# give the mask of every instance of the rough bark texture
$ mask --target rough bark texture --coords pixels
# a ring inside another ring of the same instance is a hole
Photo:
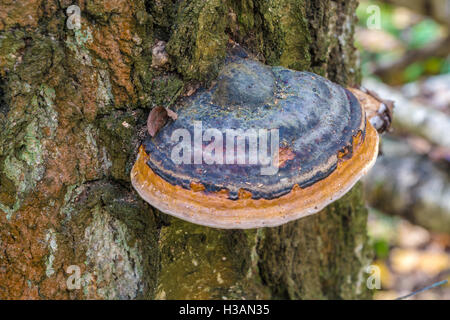
[[[0,0],[0,298],[67,299],[108,298],[128,299],[177,298],[329,298],[346,299],[371,297],[365,286],[364,268],[369,260],[366,233],[367,214],[359,184],[346,196],[319,214],[277,228],[243,231],[218,230],[193,225],[157,212],[139,198],[130,185],[129,172],[134,160],[149,110],[157,105],[168,106],[182,93],[198,83],[206,83],[215,77],[230,39],[238,42],[268,64],[313,71],[341,84],[358,83],[353,42],[356,1],[304,0],[81,0],[77,1],[61,0]],[[169,63],[162,68],[152,67],[152,47],[160,40],[166,41]],[[82,10],[81,30],[69,30],[66,26],[66,7],[76,3]],[[81,267],[81,289],[69,290],[67,268],[73,265]]]

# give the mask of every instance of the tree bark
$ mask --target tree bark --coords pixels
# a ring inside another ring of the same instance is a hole
[[[158,212],[140,199],[131,187],[129,173],[145,129],[145,121],[150,109],[159,105],[167,107],[180,95],[199,84],[207,85],[215,76],[225,55],[228,41],[233,39],[267,64],[315,72],[343,85],[353,85],[359,82],[353,38],[357,1],[305,0],[133,0],[24,0],[12,1],[0,0],[0,137],[0,299],[161,299],[202,298],[206,299],[239,298],[340,299],[369,298],[364,271],[371,258],[366,233],[367,213],[359,183],[348,195],[317,214],[279,227],[254,230],[219,230],[193,225]],[[159,41],[167,42],[168,63],[162,66],[152,65],[152,47]],[[66,8],[74,3],[81,8],[81,29],[67,29]],[[76,283],[78,269],[81,281]]]

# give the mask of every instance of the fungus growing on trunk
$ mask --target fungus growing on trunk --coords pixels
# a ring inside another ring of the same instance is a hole
[[[208,89],[200,89],[193,95],[184,99],[174,109],[178,117],[175,121],[170,121],[153,137],[147,136],[140,148],[136,162],[131,173],[132,184],[142,198],[163,212],[197,224],[220,228],[253,228],[279,225],[318,212],[327,205],[343,196],[374,165],[378,152],[378,134],[367,118],[362,105],[350,91],[313,73],[293,71],[282,67],[270,67],[242,55],[228,58],[214,85]]]

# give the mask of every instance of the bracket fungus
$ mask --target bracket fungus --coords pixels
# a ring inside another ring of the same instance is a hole
[[[240,229],[275,226],[315,213],[344,195],[372,166],[377,158],[379,139],[377,131],[370,123],[364,110],[364,101],[374,101],[365,93],[358,90],[358,98],[349,90],[313,73],[295,71],[281,67],[269,67],[242,54],[228,58],[217,79],[210,88],[197,90],[192,96],[186,97],[174,107],[177,118],[168,122],[154,137],[148,135],[141,146],[131,174],[132,184],[143,199],[163,212],[197,224],[219,228]]]

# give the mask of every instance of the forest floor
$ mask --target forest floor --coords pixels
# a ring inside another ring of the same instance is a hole
[[[430,232],[401,218],[389,216],[372,209],[370,213],[368,227],[370,236],[376,252],[376,257],[373,264],[379,267],[381,272],[381,290],[377,290],[374,295],[375,299],[382,300],[387,299],[391,300],[421,289],[439,281],[448,280],[447,284],[425,291],[414,296],[409,299],[427,299],[450,300],[450,235]]]

